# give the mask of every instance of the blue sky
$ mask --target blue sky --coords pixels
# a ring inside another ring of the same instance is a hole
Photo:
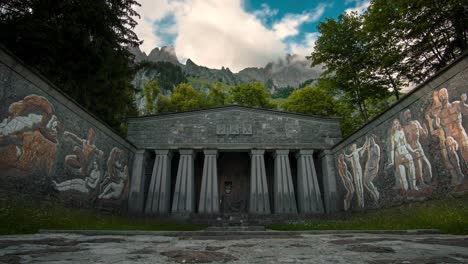
[[[190,57],[195,63],[213,68],[229,67],[234,71],[238,71],[246,67],[263,67],[266,63],[282,58],[288,53],[298,54],[303,57],[311,52],[318,37],[316,26],[327,18],[335,18],[343,12],[355,11],[362,12],[369,5],[369,0],[273,0],[269,1],[259,0],[139,0],[141,6],[137,10],[141,16],[135,31],[144,42],[140,48],[148,54],[153,48],[170,45],[174,46],[178,57],[183,62]]]

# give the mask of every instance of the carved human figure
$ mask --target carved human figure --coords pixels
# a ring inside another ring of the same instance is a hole
[[[423,126],[416,120],[412,120],[412,115],[410,109],[406,109],[403,113],[404,124],[404,130],[406,138],[408,143],[414,151],[410,154],[412,154],[413,160],[415,167],[416,178],[419,186],[425,186],[432,178],[432,172],[431,165],[424,152],[419,140],[421,135],[427,138],[428,134],[427,127]],[[424,175],[427,175],[426,179],[424,179]],[[426,172],[426,174],[423,173]]]
[[[354,184],[357,197],[358,205],[359,207],[364,208],[364,200],[363,179],[363,175],[362,168],[360,162],[360,158],[363,154],[367,145],[367,142],[361,147],[359,149],[355,143],[352,144],[350,149],[351,153],[349,154],[343,153],[346,158],[350,163],[352,168],[353,173]]]
[[[378,190],[373,183],[373,181],[376,177],[379,171],[379,166],[381,154],[380,151],[380,147],[375,141],[374,136],[370,136],[372,137],[367,138],[366,142],[367,148],[367,159],[365,167],[363,176],[364,180],[364,186],[369,192],[376,203],[377,203],[379,199],[379,195],[380,195]]]
[[[419,190],[416,184],[416,178],[415,173],[414,162],[412,156],[409,152],[415,152],[407,142],[404,131],[399,120],[395,118],[390,132],[390,159],[388,167],[395,166],[395,174],[398,188],[402,188],[403,191],[408,191],[409,187],[413,190]]]
[[[337,162],[338,164],[338,173],[341,179],[346,190],[346,192],[344,200],[344,210],[346,211],[350,208],[352,199],[354,195],[355,189],[353,183],[353,178],[351,174],[348,169],[348,167],[345,161],[345,157],[344,154],[339,154]]]
[[[0,124],[0,170],[5,174],[11,174],[17,176],[43,172],[50,175],[55,164],[58,141],[58,134],[61,130],[61,124],[55,114],[53,105],[44,97],[36,95],[30,95],[21,100],[11,104],[8,110],[8,117],[4,119]]]
[[[65,181],[58,183],[55,181],[53,181],[54,187],[59,191],[64,191],[73,190],[78,191],[84,193],[88,193],[92,190],[96,189],[101,179],[102,174],[97,161],[94,159],[91,171],[90,170],[89,176],[84,179],[78,178]]]
[[[104,181],[101,186],[104,189],[98,197],[100,199],[119,199],[122,195],[127,183],[128,175],[128,168],[126,164],[125,157],[122,150],[116,147],[114,147],[111,152],[108,159],[107,164],[107,170]]]
[[[429,128],[431,135],[436,136],[439,140],[439,146],[441,153],[443,162],[446,168],[449,172],[451,176],[451,181],[453,185],[460,184],[464,177],[464,175],[461,170],[459,159],[457,151],[452,151],[451,150],[449,155],[447,140],[451,141],[452,149],[453,150],[453,144],[452,140],[448,140],[449,137],[453,139],[453,137],[449,136],[447,137],[444,129],[440,122],[442,121],[439,117],[442,107],[439,95],[439,91],[435,90],[433,94],[433,101],[429,108],[425,111],[425,117],[429,125]]]
[[[464,93],[460,96],[460,101],[449,102],[448,97],[448,92],[446,88],[439,89],[439,97],[441,105],[439,112],[434,114],[440,118],[440,123],[446,132],[446,136],[450,136],[454,138],[459,145],[461,155],[464,161],[468,163],[468,137],[462,123],[462,115],[468,114],[468,105],[465,103],[468,96]]]
[[[65,164],[71,168],[77,169],[79,173],[83,176],[87,176],[90,170],[91,162],[95,156],[102,157],[103,153],[101,150],[99,150],[95,144],[96,134],[93,128],[88,128],[87,139],[82,139],[76,135],[70,132],[66,131],[64,132],[64,136],[73,140],[77,144],[81,145],[81,147],[75,145],[73,149],[74,154],[68,155],[65,158]]]
[[[448,158],[451,164],[456,164],[457,171],[458,177],[456,178],[452,178],[451,184],[453,185],[457,185],[462,183],[464,179],[464,175],[461,171],[459,158],[458,154],[459,146],[455,139],[454,138],[450,136],[446,138],[446,146],[448,154]]]

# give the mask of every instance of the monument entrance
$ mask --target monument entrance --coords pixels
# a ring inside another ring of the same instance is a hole
[[[321,117],[234,105],[207,109],[139,117],[128,119],[128,138],[139,150],[135,155],[131,194],[130,205],[133,211],[152,215],[159,214],[199,214],[216,216],[220,214],[323,214],[323,204],[318,178],[322,177],[321,172],[315,170],[314,155],[319,156],[339,141],[341,137],[338,119]],[[318,160],[318,163],[330,162],[326,160]]]
[[[242,213],[246,213],[248,209],[249,187],[249,181],[250,177],[249,164],[250,160],[248,152],[221,152],[219,159],[219,166],[218,170],[219,174],[219,184],[220,202],[221,200],[220,209],[221,213],[225,214]]]

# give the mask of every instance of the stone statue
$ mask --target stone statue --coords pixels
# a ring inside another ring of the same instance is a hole
[[[77,169],[80,175],[85,176],[89,174],[91,162],[96,155],[100,158],[103,156],[103,152],[96,147],[95,143],[96,137],[96,133],[93,128],[88,128],[87,139],[82,139],[76,135],[70,132],[66,131],[64,132],[64,136],[71,139],[82,147],[76,146],[73,149],[74,154],[68,155],[65,158],[65,164],[71,168]]]
[[[354,142],[351,146],[351,153],[349,154],[343,153],[345,157],[350,163],[352,168],[354,181],[355,191],[356,191],[358,203],[359,207],[364,208],[364,200],[363,179],[363,175],[362,168],[360,162],[360,158],[363,154],[367,146],[367,141],[361,148],[357,148],[357,146]]]
[[[426,126],[423,127],[417,120],[412,120],[412,115],[410,110],[406,109],[403,113],[404,124],[404,130],[406,138],[408,143],[414,151],[410,154],[412,154],[413,160],[415,167],[416,178],[419,186],[425,186],[432,178],[432,173],[431,164],[427,158],[419,140],[421,135],[427,138],[428,134],[428,131]],[[426,175],[426,179],[424,179],[424,175]]]
[[[344,154],[340,154],[337,161],[338,165],[338,173],[341,179],[346,190],[346,192],[344,200],[344,210],[346,211],[350,208],[352,199],[354,195],[355,190],[353,184],[353,178],[350,172],[349,171],[346,163]]]
[[[439,116],[442,110],[442,104],[440,101],[439,91],[435,90],[433,94],[433,101],[430,107],[425,111],[425,117],[429,125],[429,128],[431,135],[436,136],[439,140],[439,146],[441,153],[443,162],[445,166],[449,172],[451,176],[451,181],[453,185],[457,185],[463,180],[464,176],[461,170],[459,159],[456,149],[454,152],[454,142],[456,143],[455,139],[451,136],[447,136],[443,126],[442,126],[440,117]],[[448,145],[451,145],[450,156],[449,152]]]
[[[378,190],[373,183],[373,181],[376,177],[379,171],[379,166],[381,154],[380,151],[380,145],[376,144],[375,140],[373,136],[366,139],[367,151],[367,159],[365,167],[363,176],[364,180],[364,186],[369,192],[376,203],[377,203],[379,199],[379,195],[380,195]]]
[[[399,120],[394,118],[392,127],[390,133],[390,159],[388,167],[395,166],[395,174],[397,182],[397,188],[401,189],[405,192],[408,191],[409,187],[413,190],[417,191],[419,190],[416,184],[416,180],[414,162],[411,153],[416,152],[412,148],[407,142],[404,131]]]

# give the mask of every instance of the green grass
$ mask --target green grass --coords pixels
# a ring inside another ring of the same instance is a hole
[[[267,227],[276,230],[388,230],[411,229],[440,229],[442,233],[459,234],[468,234],[468,195],[458,198],[448,198],[441,200],[434,200],[421,203],[408,204],[397,208],[383,209],[365,213],[359,213],[351,214],[338,220],[312,220],[286,224],[274,224]]]
[[[58,229],[81,230],[139,230],[162,231],[191,231],[204,229],[204,227],[189,224],[185,224],[162,222],[150,219],[137,218],[107,215],[94,211],[88,210],[70,209],[56,204],[48,205],[36,205],[29,203],[17,201],[10,199],[2,199],[0,202],[0,235],[13,234],[22,234],[35,233],[40,229]]]

